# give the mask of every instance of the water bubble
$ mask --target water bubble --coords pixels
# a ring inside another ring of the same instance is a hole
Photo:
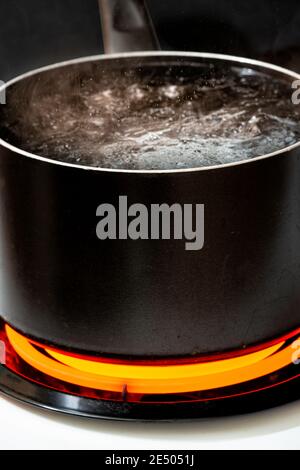
[[[113,72],[94,69],[95,78],[83,78],[83,88],[78,90],[64,69],[53,73],[53,81],[39,81],[40,91],[32,96],[27,108],[20,106],[20,100],[9,101],[6,107],[6,121],[0,125],[9,129],[10,133],[23,145],[24,149],[50,158],[93,166],[101,166],[110,168],[157,169],[183,168],[216,165],[248,159],[278,150],[300,140],[300,112],[291,102],[289,84],[262,74],[258,75],[251,69],[245,68],[228,71],[227,75],[206,77],[203,68],[185,65],[176,68],[159,65],[129,70],[117,70]],[[215,69],[212,63],[208,73],[213,74]],[[49,86],[57,91],[53,94],[49,92]],[[18,92],[16,83],[15,87],[16,97]]]

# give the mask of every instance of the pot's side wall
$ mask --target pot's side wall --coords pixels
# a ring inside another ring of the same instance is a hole
[[[58,345],[94,353],[133,356],[165,356],[190,355],[228,350],[270,339],[299,326],[300,322],[300,170],[299,151],[245,164],[199,172],[156,174],[113,173],[73,168],[27,158],[2,147],[0,151],[0,274],[1,278],[0,311],[5,320],[29,336]],[[156,203],[205,204],[205,240],[203,250],[186,251],[184,240],[99,240],[96,235],[96,208],[102,203],[117,205],[120,194],[128,196],[128,204],[141,203],[147,206]]]

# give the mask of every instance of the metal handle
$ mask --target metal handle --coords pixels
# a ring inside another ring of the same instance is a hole
[[[136,51],[149,50],[158,50],[160,49],[158,40],[145,0],[98,0],[100,9],[104,47],[105,53],[115,53]]]

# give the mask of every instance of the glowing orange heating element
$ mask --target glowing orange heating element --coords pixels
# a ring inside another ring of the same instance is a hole
[[[129,393],[154,394],[161,394],[180,393],[213,389],[241,383],[258,378],[276,371],[290,364],[294,350],[290,345],[283,348],[285,342],[281,341],[274,345],[242,356],[204,363],[197,363],[173,365],[151,365],[121,364],[88,360],[75,357],[44,347],[45,355],[36,348],[30,340],[15,331],[10,327],[6,325],[6,334],[11,344],[19,356],[31,366],[52,377],[70,383],[99,390],[114,391],[122,392],[125,384]]]

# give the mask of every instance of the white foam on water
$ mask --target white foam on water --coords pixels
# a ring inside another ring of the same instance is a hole
[[[51,81],[30,84],[31,95],[25,106],[20,106],[19,90],[12,90],[8,97],[5,120],[1,122],[0,135],[4,129],[9,131],[10,139],[16,139],[23,149],[46,157],[73,163],[111,168],[138,169],[162,169],[185,168],[223,164],[248,159],[278,150],[294,143],[300,139],[300,115],[298,107],[292,104],[290,84],[261,74],[229,72],[228,76],[204,78],[202,68],[191,76],[181,67],[178,77],[164,65],[155,70],[121,71],[110,74],[105,72],[80,82],[72,80],[69,75],[58,77],[63,85],[49,89]]]

